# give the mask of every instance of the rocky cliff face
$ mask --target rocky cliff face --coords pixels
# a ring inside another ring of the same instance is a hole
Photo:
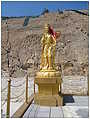
[[[74,11],[66,11],[62,12],[58,12],[48,13],[35,18],[29,18],[28,24],[24,27],[24,22],[26,18],[12,18],[8,19],[8,33],[6,30],[7,26],[4,19],[3,21],[2,19],[2,28],[1,33],[2,37],[1,42],[1,55],[2,70],[7,70],[7,52],[8,54],[9,60],[10,72],[15,76],[23,75],[24,73],[23,72],[28,68],[26,67],[30,67],[31,75],[35,73],[35,71],[39,70],[41,54],[41,43],[40,43],[43,32],[43,27],[45,23],[48,23],[53,26],[54,29],[61,32],[61,35],[59,39],[57,39],[56,52],[56,64],[60,67],[62,68],[63,75],[88,75],[88,59],[89,39],[89,16],[86,14],[79,13]],[[85,13],[89,11],[81,11]],[[20,70],[22,69],[23,71]]]

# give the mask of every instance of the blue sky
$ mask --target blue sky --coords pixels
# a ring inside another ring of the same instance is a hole
[[[80,9],[78,10],[83,9],[90,9],[88,8],[89,4],[87,1],[34,1],[36,2],[32,1],[2,1],[1,4],[2,9],[1,10],[1,15],[4,16],[33,16],[41,14],[44,9],[47,8],[51,11],[55,11],[59,8],[60,10],[75,9]]]

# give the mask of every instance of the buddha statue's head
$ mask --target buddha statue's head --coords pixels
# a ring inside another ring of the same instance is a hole
[[[49,24],[45,24],[44,27],[44,32],[47,33],[49,32]]]

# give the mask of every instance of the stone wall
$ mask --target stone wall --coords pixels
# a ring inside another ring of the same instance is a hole
[[[78,95],[87,95],[88,93],[88,78],[84,76],[66,76],[62,77],[63,82],[62,80],[62,85],[61,88],[62,86],[61,90],[63,91],[60,91],[64,94]]]

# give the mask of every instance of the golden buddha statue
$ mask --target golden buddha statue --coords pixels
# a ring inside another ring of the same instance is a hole
[[[41,65],[40,69],[41,69],[40,71],[36,72],[34,83],[38,85],[38,91],[39,92],[35,93],[34,101],[36,105],[37,104],[47,106],[62,106],[63,104],[63,98],[61,92],[61,81],[62,83],[61,72],[58,70],[56,70],[55,65],[55,55],[56,39],[60,36],[60,32],[54,32],[52,27],[48,24],[45,24],[44,29],[44,33],[41,40],[42,48],[41,61]]]
[[[58,31],[58,36],[57,33],[53,31],[53,30],[50,26],[49,24],[45,24],[44,29],[44,33],[41,40],[42,48],[41,64],[41,68],[42,70],[45,69],[54,69],[55,67],[55,53],[56,41],[57,35],[58,37],[59,36],[59,32]]]

